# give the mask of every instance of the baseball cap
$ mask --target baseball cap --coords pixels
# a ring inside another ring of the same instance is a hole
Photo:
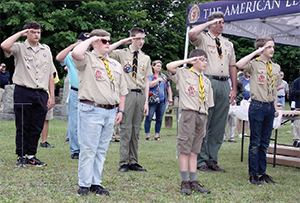
[[[6,64],[5,63],[1,63],[1,67],[4,67],[2,66],[6,67]]]
[[[78,40],[80,40],[84,41],[89,38],[90,34],[87,32],[81,32],[79,36],[78,35]]]

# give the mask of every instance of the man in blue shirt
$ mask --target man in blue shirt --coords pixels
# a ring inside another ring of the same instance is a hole
[[[10,84],[10,74],[7,70],[6,72],[6,64],[2,63],[1,65],[0,78],[0,88],[3,88],[4,90],[5,85]]]
[[[76,43],[72,44],[63,50],[56,56],[56,60],[59,61],[62,66],[67,66],[68,68],[69,82],[71,87],[69,95],[68,106],[68,119],[69,139],[71,158],[74,159],[78,159],[80,151],[77,134],[78,116],[78,88],[79,84],[77,72],[76,68],[72,60],[71,51],[72,49],[83,41],[89,38],[89,33],[85,32],[83,32],[78,36],[78,40]]]

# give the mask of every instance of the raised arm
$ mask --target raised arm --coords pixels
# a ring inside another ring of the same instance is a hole
[[[120,40],[117,42],[111,45],[110,46],[108,53],[108,54],[112,52],[112,51],[118,47],[123,44],[131,44],[133,41],[134,37],[130,37],[128,38],[127,38]]]
[[[76,46],[82,42],[80,41],[77,42],[73,44],[72,44],[63,50],[58,54],[57,53],[56,60],[59,62],[64,62],[64,60],[71,50]]]
[[[27,29],[23,30],[13,35],[5,40],[1,43],[1,47],[4,51],[5,52],[9,54],[11,53],[11,47],[12,47],[14,42],[20,37],[23,36],[27,36],[28,33],[30,29]]]
[[[196,41],[200,33],[206,29],[207,27],[219,22],[219,21],[223,20],[218,18],[219,19],[215,19],[211,21],[209,21],[207,22],[196,26],[191,29],[188,34],[189,36],[189,40],[192,42]]]
[[[262,52],[265,48],[266,47],[261,47],[259,48],[253,52],[239,60],[236,64],[236,65],[238,68],[243,70],[244,68],[245,70],[245,66],[247,63],[248,62],[254,57],[258,54]]]
[[[84,59],[84,55],[87,49],[90,45],[91,44],[96,41],[99,40],[103,39],[102,38],[98,36],[94,36],[82,42],[73,49],[72,56],[75,60],[79,61],[83,61]]]
[[[186,63],[192,64],[197,62],[201,57],[192,57],[194,58],[190,58],[183,60],[174,61],[167,64],[166,67],[168,71],[174,74],[176,74],[177,70],[178,67]]]

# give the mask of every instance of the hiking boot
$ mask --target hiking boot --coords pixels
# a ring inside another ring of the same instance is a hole
[[[47,141],[43,143],[40,143],[40,147],[47,148],[54,148],[54,146],[50,145]]]
[[[75,154],[71,154],[71,158],[74,159],[79,159],[79,153],[73,153]]]
[[[254,174],[256,175],[251,175],[250,174],[249,183],[260,186],[262,185],[259,179],[258,175]]]
[[[18,167],[26,167],[26,161],[25,157],[19,156],[17,162],[15,166]]]
[[[133,164],[130,164],[129,167],[130,170],[139,171],[146,171],[146,169],[141,166],[137,163]]]
[[[88,187],[79,187],[77,194],[79,196],[84,196],[88,195],[88,191],[89,191]]]
[[[43,162],[42,162],[35,157],[33,157],[30,159],[26,158],[26,163],[31,165],[35,165],[37,167],[42,167],[47,165],[47,163]]]
[[[210,194],[211,192],[210,190],[206,189],[197,181],[190,181],[190,183],[191,189],[197,191],[201,193],[205,193]]]
[[[211,172],[214,170],[211,170],[207,165],[203,165],[201,166],[196,168],[199,170],[205,172]]]
[[[182,181],[181,184],[181,192],[180,190],[181,194],[190,195],[192,193],[190,183],[189,181]]]
[[[124,165],[120,166],[119,171],[122,172],[128,172],[129,170],[129,165],[127,164],[122,164]]]
[[[267,183],[271,183],[276,184],[278,183],[273,180],[272,181],[272,177],[266,174],[264,174],[259,177],[259,181],[265,181]]]
[[[221,168],[215,163],[214,163],[210,165],[209,164],[209,168],[214,171],[221,172],[225,172],[225,169]]]
[[[90,190],[91,192],[95,192],[97,196],[104,195],[105,195],[109,196],[109,192],[106,190],[100,185],[91,185]]]

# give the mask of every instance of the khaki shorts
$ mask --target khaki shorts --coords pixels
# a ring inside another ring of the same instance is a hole
[[[51,108],[51,109],[47,111],[46,117],[45,120],[49,120],[53,119],[53,108]]]
[[[177,151],[178,151],[182,153],[189,154],[192,152],[197,154],[200,153],[203,140],[206,134],[206,130],[207,116],[206,114],[199,114],[198,112],[186,110],[182,110],[181,115],[181,117],[179,123],[179,127],[177,141]]]

